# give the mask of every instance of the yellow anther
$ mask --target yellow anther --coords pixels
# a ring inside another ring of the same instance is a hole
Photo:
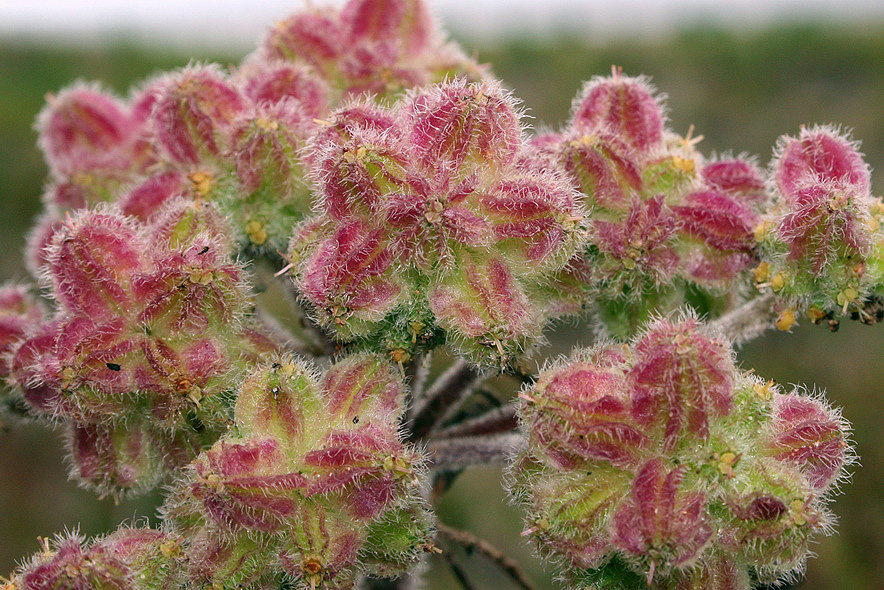
[[[756,283],[761,283],[765,282],[769,278],[770,272],[770,267],[769,263],[765,262],[761,262],[754,270],[754,278]]]
[[[256,121],[256,126],[260,129],[266,131],[274,131],[278,130],[279,126],[279,122],[263,117],[259,117]]]
[[[672,160],[675,167],[684,172],[689,174],[694,172],[695,168],[695,162],[693,159],[680,157],[681,156],[673,156]]]
[[[393,361],[397,363],[402,363],[406,362],[410,359],[411,355],[406,351],[402,349],[394,349],[389,353]]]
[[[245,227],[245,232],[251,242],[256,245],[262,245],[268,240],[268,234],[263,223],[256,220],[250,220]]]
[[[194,284],[209,285],[214,279],[214,275],[213,271],[209,270],[196,269],[192,270],[189,276],[189,281]]]
[[[754,238],[757,243],[759,243],[763,241],[766,234],[768,230],[768,223],[763,222],[756,226],[754,233]]]
[[[805,311],[806,315],[811,322],[817,323],[826,317],[826,313],[818,307],[812,306]]]
[[[198,196],[205,197],[211,191],[212,178],[211,174],[205,171],[198,171],[188,175],[188,176]]]
[[[734,467],[739,460],[739,455],[729,451],[728,451],[716,457],[718,462],[717,466],[721,474],[731,480],[734,476]]]
[[[176,540],[170,540],[165,542],[160,545],[160,550],[164,557],[169,558],[178,557],[182,551],[182,547],[180,543]]]
[[[791,308],[781,312],[775,323],[776,328],[781,331],[788,331],[795,325],[797,321],[795,309]]]
[[[753,387],[753,389],[759,397],[766,401],[772,399],[774,391],[775,381],[769,380],[762,383],[756,383]]]
[[[842,291],[837,295],[836,300],[839,306],[842,306],[842,312],[846,313],[848,305],[853,302],[858,298],[859,294],[855,289],[848,287]]]

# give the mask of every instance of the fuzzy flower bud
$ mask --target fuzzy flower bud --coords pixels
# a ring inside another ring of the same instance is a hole
[[[858,193],[868,193],[870,189],[870,175],[868,167],[858,150],[856,144],[837,130],[823,127],[802,128],[799,138],[787,137],[781,139],[778,149],[778,155],[774,164],[776,183],[783,196],[789,200],[794,199],[808,181],[819,183],[834,182],[840,189]]]
[[[235,88],[231,86],[217,67],[200,66],[183,69],[164,80],[159,90],[152,112],[152,121],[157,141],[171,161],[187,166],[198,164],[203,157],[218,157],[227,146],[229,126],[244,107],[243,99]]]
[[[573,123],[576,128],[584,132],[607,130],[639,152],[647,153],[661,144],[665,117],[660,101],[654,96],[655,92],[646,79],[640,78],[624,77],[616,68],[611,78],[595,78],[586,84],[581,94],[575,99],[573,107]]]
[[[287,99],[295,100],[306,115],[315,118],[325,115],[329,109],[330,89],[325,81],[314,73],[310,68],[281,61],[265,62],[257,60],[242,65],[240,73],[245,79],[244,95],[256,105],[261,105],[265,103],[275,104]]]
[[[0,379],[8,377],[10,370],[10,355],[20,340],[30,331],[31,327],[42,322],[44,314],[42,306],[29,295],[27,286],[8,284],[0,287]]]
[[[126,107],[115,98],[94,87],[75,85],[49,98],[47,107],[40,114],[37,124],[40,134],[39,144],[50,167],[61,174],[68,174],[76,171],[87,170],[109,164],[109,158],[119,157],[120,149],[129,139],[134,127]]]
[[[418,55],[428,47],[435,28],[425,0],[350,0],[342,11],[341,18],[348,31],[350,39],[368,39],[379,41],[397,40],[403,53],[408,56]]]

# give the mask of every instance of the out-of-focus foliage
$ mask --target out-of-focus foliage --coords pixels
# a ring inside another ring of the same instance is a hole
[[[464,46],[478,50],[479,61],[493,63],[495,72],[525,101],[536,127],[556,128],[567,121],[571,98],[579,81],[608,72],[613,63],[630,73],[645,73],[668,92],[672,129],[684,134],[692,123],[707,136],[700,148],[707,153],[727,147],[757,155],[759,164],[767,165],[774,140],[782,133],[795,134],[801,124],[837,122],[854,129],[877,179],[884,167],[884,67],[884,25],[859,31],[804,25],[741,34],[699,27],[662,40],[618,40],[598,44],[582,38],[514,39],[488,47],[466,40]],[[827,539],[816,549],[821,558],[812,561],[802,588],[827,589],[884,587],[883,540],[884,525],[884,443],[876,416],[884,415],[880,359],[884,334],[850,323],[836,338],[819,329],[800,329],[800,338],[775,333],[751,344],[738,356],[743,366],[783,382],[817,383],[851,417],[861,461],[848,494],[838,498],[833,508],[841,521],[838,536]],[[103,80],[118,93],[157,70],[185,65],[187,56],[120,45],[94,49],[0,43],[0,277],[23,278],[21,262],[22,235],[40,208],[41,185],[46,174],[31,126],[46,94],[80,77]],[[36,535],[81,523],[82,532],[89,535],[107,531],[134,514],[151,516],[156,496],[117,506],[96,503],[92,496],[66,481],[56,441],[41,428],[18,425],[0,432],[0,574],[12,569],[14,559],[37,550]],[[442,520],[488,537],[528,565],[533,578],[556,588],[543,566],[524,557],[531,549],[518,541],[519,515],[507,506],[493,513],[493,495],[504,496],[497,473],[474,470],[459,481],[440,508]],[[480,587],[502,587],[496,571],[480,574],[481,558],[464,562]],[[429,576],[433,588],[451,588],[455,583],[445,570]],[[224,62],[240,58],[206,54],[199,57]],[[471,502],[480,493],[486,502]]]

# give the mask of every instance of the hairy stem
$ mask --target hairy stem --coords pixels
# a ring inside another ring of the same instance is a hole
[[[467,531],[452,528],[441,523],[437,523],[438,533],[451,541],[460,545],[467,551],[474,551],[484,556],[501,569],[516,585],[524,590],[535,590],[535,586],[522,571],[518,564],[511,558],[485,540],[478,537]]]
[[[428,447],[432,468],[436,470],[449,470],[460,469],[476,465],[502,465],[508,457],[524,448],[526,444],[524,437],[516,433],[487,436],[474,436],[432,440]]]
[[[515,404],[509,404],[492,409],[477,417],[459,423],[438,432],[434,437],[438,439],[504,433],[513,431],[518,426],[518,421]]]
[[[478,382],[481,377],[480,372],[465,361],[458,359],[444,372],[435,381],[420,398],[415,398],[410,440],[417,440],[423,438],[435,429],[449,410],[459,405],[472,391],[473,386]]]
[[[417,399],[423,396],[424,387],[428,378],[432,361],[432,350],[425,353],[417,353],[411,361],[406,367],[405,373],[412,399]]]
[[[718,333],[729,339],[735,346],[739,346],[759,336],[773,326],[778,314],[775,309],[773,294],[766,293],[746,302],[715,320],[707,324],[707,331],[714,333]]]

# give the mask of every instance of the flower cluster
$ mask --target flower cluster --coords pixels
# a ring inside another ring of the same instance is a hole
[[[433,548],[434,520],[426,501],[425,458],[438,472],[432,494],[442,493],[465,465],[515,459],[510,468],[513,492],[527,510],[526,536],[566,564],[569,578],[580,589],[748,590],[754,584],[781,581],[803,566],[813,535],[829,530],[828,495],[851,460],[847,423],[818,396],[783,391],[736,367],[727,337],[746,340],[773,324],[787,331],[801,312],[837,327],[836,313],[871,323],[884,318],[884,205],[871,194],[869,170],[851,139],[828,127],[809,128],[782,140],[767,175],[746,157],[705,158],[695,149],[698,139],[669,130],[662,101],[646,79],[614,74],[586,82],[565,128],[526,139],[517,100],[440,33],[423,0],[348,0],[341,9],[310,7],[279,22],[237,67],[192,64],[144,82],[124,101],[94,85],[78,83],[50,98],[36,125],[49,170],[44,214],[29,241],[29,266],[51,301],[45,307],[20,285],[0,286],[0,378],[16,387],[15,408],[64,426],[73,478],[104,496],[146,491],[174,472],[157,529],[127,527],[87,543],[75,535],[59,538],[17,570],[5,589],[351,589],[365,578],[402,576]],[[581,312],[590,306],[607,335],[627,344],[605,342],[533,375],[521,361],[552,319]],[[496,395],[474,396],[491,367],[530,383],[520,403],[487,410]],[[283,297],[298,308],[301,342],[268,310]],[[266,296],[254,297],[246,263],[278,269]],[[441,373],[425,356],[444,344],[460,358]],[[291,354],[294,349],[320,357],[324,373]],[[481,542],[467,541],[512,571],[516,569]],[[656,319],[686,305],[694,309],[679,321]],[[699,326],[698,315],[720,316],[716,330]],[[452,543],[470,535],[438,526]]]
[[[522,131],[512,98],[495,83],[473,83],[457,80],[414,92],[392,110],[361,102],[353,103],[332,114],[328,127],[311,142],[313,172],[320,194],[319,215],[306,221],[296,234],[290,250],[297,288],[314,307],[319,324],[333,328],[341,340],[362,339],[407,361],[418,347],[435,341],[437,329],[444,330],[446,340],[477,361],[504,365],[540,334],[549,309],[534,290],[567,264],[584,239],[584,215],[577,193],[556,172],[519,165]]]
[[[157,590],[209,586],[213,588],[280,587],[281,583],[313,588],[352,588],[359,573],[393,577],[402,574],[432,547],[432,518],[422,502],[419,491],[423,457],[411,446],[400,443],[399,424],[406,392],[394,366],[376,355],[353,356],[331,367],[319,380],[305,364],[286,355],[259,366],[243,381],[236,404],[232,430],[190,464],[172,491],[164,508],[165,530],[124,528],[88,545],[76,537],[61,539],[52,548],[48,545],[17,573],[12,587],[27,590],[74,588]]]
[[[394,365],[374,355],[355,355],[333,365],[319,381],[304,364],[285,356],[255,369],[244,382],[237,397],[233,430],[194,460],[168,499],[164,518],[186,540],[190,579],[232,588],[254,584],[280,573],[309,587],[351,588],[359,571],[391,576],[401,575],[430,544],[430,519],[418,495],[422,458],[413,447],[400,443],[398,420],[403,411],[405,391]]]
[[[11,378],[20,388],[31,413],[66,423],[74,477],[103,494],[142,489],[154,485],[167,467],[176,467],[189,461],[206,438],[226,423],[229,400],[247,363],[275,346],[248,317],[248,288],[242,268],[230,259],[224,220],[213,206],[182,200],[170,202],[152,224],[141,224],[109,207],[79,212],[57,228],[46,254],[45,273],[57,310],[42,322],[30,322],[19,341],[6,357]]]
[[[77,535],[60,537],[52,541],[41,539],[42,551],[36,554],[20,569],[18,574],[7,587],[23,590],[60,590],[79,589],[102,590],[169,590],[180,588],[181,580],[178,575],[174,560],[180,553],[181,546],[169,535],[156,529],[124,527],[111,534],[88,543]]]
[[[754,583],[774,582],[801,568],[813,534],[827,530],[831,517],[825,506],[827,495],[851,458],[846,423],[817,396],[781,392],[777,386],[734,368],[728,344],[702,332],[694,319],[679,321],[657,320],[630,345],[601,345],[545,370],[535,385],[522,394],[521,421],[530,445],[513,464],[514,491],[527,507],[527,535],[533,538],[544,551],[562,557],[577,587],[638,589],[654,583],[656,588],[750,589]]]
[[[655,309],[668,310],[684,304],[689,289],[720,298],[741,274],[754,264],[753,232],[766,197],[763,174],[746,158],[726,158],[708,161],[694,149],[700,138],[682,137],[667,128],[663,105],[646,79],[628,77],[615,69],[611,77],[591,79],[574,101],[572,119],[561,132],[541,134],[531,142],[535,158],[549,161],[547,165],[562,170],[585,196],[591,211],[591,236],[584,256],[586,268],[574,266],[588,276],[583,279],[609,332],[621,338],[633,334]]]
[[[782,301],[781,323],[790,325],[797,311],[804,311],[815,324],[826,319],[831,327],[837,327],[836,313],[852,315],[868,323],[880,321],[878,306],[884,292],[884,203],[871,195],[869,170],[853,141],[836,130],[826,127],[803,128],[799,136],[781,138],[777,157],[772,165],[776,199],[756,232],[763,259],[754,271],[759,288],[773,291]]]
[[[38,119],[39,141],[50,170],[44,217],[31,238],[30,263],[36,273],[45,258],[43,249],[66,212],[105,201],[119,202],[122,212],[147,221],[164,201],[176,196],[214,201],[230,222],[238,243],[249,252],[272,255],[286,245],[293,227],[313,206],[300,151],[323,117],[342,100],[368,92],[394,97],[409,88],[458,74],[481,80],[485,73],[442,36],[422,0],[352,0],[340,10],[308,8],[280,22],[238,68],[228,72],[216,66],[193,65],[145,82],[124,102],[96,85],[76,84],[53,97]]]

